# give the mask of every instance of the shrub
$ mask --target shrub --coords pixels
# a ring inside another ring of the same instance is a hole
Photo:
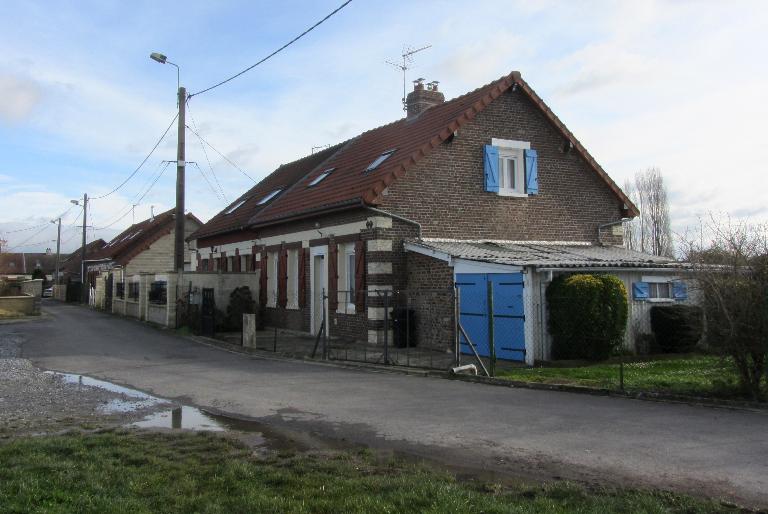
[[[651,308],[650,313],[651,326],[656,340],[656,348],[665,353],[683,353],[692,351],[702,336],[703,328],[703,317],[701,308],[695,306],[679,305],[670,305],[666,306],[655,306]]]
[[[553,359],[573,359],[604,360],[620,347],[624,337],[628,314],[627,293],[623,283],[616,276],[604,275],[575,274],[568,276],[558,276],[549,286],[546,294],[549,310],[549,327],[553,340]]]
[[[228,329],[233,331],[238,330],[242,330],[242,315],[245,313],[255,313],[255,304],[250,290],[248,286],[236,287],[230,295],[230,299],[227,308],[226,321],[226,325]]]

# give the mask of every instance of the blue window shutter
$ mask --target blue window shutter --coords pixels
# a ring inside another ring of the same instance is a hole
[[[484,145],[484,165],[485,187],[485,191],[498,193],[499,189],[499,152],[497,147],[490,145]]]
[[[536,150],[530,149],[524,151],[525,162],[526,192],[532,195],[538,194],[539,190],[538,179],[538,162]]]
[[[687,284],[679,281],[672,282],[672,297],[676,300],[684,300],[688,299]]]
[[[648,300],[650,295],[649,290],[649,284],[646,282],[636,282],[632,284],[633,299],[638,300]]]

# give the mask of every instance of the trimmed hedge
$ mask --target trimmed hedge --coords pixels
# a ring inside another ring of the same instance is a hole
[[[230,299],[226,312],[226,318],[223,320],[227,329],[233,331],[242,330],[242,315],[245,313],[255,313],[256,306],[250,290],[248,286],[242,286],[234,289],[230,295]]]
[[[702,309],[696,306],[680,305],[670,305],[668,306],[655,306],[651,308],[650,313],[651,327],[654,334],[657,348],[664,353],[688,353],[694,348],[703,335],[703,316]]]
[[[597,361],[606,359],[621,346],[626,328],[628,313],[627,291],[620,279],[611,275],[576,274],[559,276],[554,279],[547,289],[546,295],[549,311],[549,329],[553,339],[552,355],[554,359],[583,359]]]

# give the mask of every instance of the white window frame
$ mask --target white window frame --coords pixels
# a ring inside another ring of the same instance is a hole
[[[527,197],[525,179],[525,167],[524,150],[530,149],[530,142],[523,141],[492,138],[491,144],[499,149],[499,190],[498,194],[502,196]],[[507,187],[502,187],[504,168],[504,161],[511,158],[515,160],[515,182],[517,187],[513,188]]]
[[[316,177],[309,183],[308,187],[312,187],[315,186],[321,182],[331,174],[335,169],[336,168],[331,168],[324,171]]]
[[[355,263],[355,246],[353,242],[349,244],[340,245],[338,253],[338,289],[339,293],[337,313],[344,313],[348,314],[356,312],[355,307],[354,295],[350,290],[350,273],[353,283],[355,276],[355,271],[354,267]]]
[[[298,269],[298,265],[299,249],[289,249],[287,252],[287,298],[286,309],[298,309],[298,280],[300,271]]]
[[[677,278],[673,278],[653,276],[643,276],[641,281],[649,284],[649,293],[647,301],[651,303],[672,303],[676,301],[674,297],[673,282],[680,280]],[[652,297],[652,291],[655,287],[658,295],[658,290],[659,284],[666,284],[668,288],[667,292],[669,296],[663,297]]]
[[[268,194],[258,201],[257,205],[263,205],[267,203],[280,193],[282,190],[282,188],[273,191]]]
[[[267,307],[274,308],[277,306],[277,296],[278,274],[278,261],[279,253],[275,251],[268,252],[267,261],[268,270],[267,273]]]
[[[379,166],[394,154],[397,150],[397,148],[393,148],[395,149],[390,149],[381,153],[365,170],[366,173],[376,170]]]

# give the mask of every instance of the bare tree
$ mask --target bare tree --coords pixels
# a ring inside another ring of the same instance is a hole
[[[706,339],[709,347],[733,359],[743,393],[757,400],[765,399],[763,384],[766,379],[768,360],[768,227],[733,221],[729,218],[719,219],[710,214],[710,219],[700,228],[711,240],[706,247],[702,244],[704,237],[685,241],[683,250],[686,259],[694,265],[694,273],[707,324]]]
[[[634,221],[625,226],[625,242],[627,248],[655,255],[673,256],[674,250],[667,192],[660,168],[652,167],[636,174],[632,183],[628,180],[625,184],[625,191],[629,197],[640,209],[640,216]]]

